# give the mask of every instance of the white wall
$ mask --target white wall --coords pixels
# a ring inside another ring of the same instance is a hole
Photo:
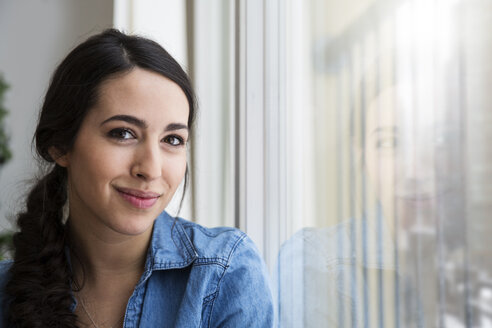
[[[186,39],[186,0],[114,0],[114,26],[129,33],[133,33],[150,38],[157,42],[167,50],[185,69],[187,68]]]
[[[11,222],[7,218],[17,211],[22,204],[28,181],[36,171],[36,165],[31,152],[31,140],[35,127],[37,115],[52,72],[69,50],[92,34],[111,26],[113,22],[113,0],[32,0],[28,1],[8,0],[0,0],[0,70],[11,87],[6,94],[6,106],[10,112],[6,123],[11,136],[11,147],[14,153],[13,159],[0,169],[0,230],[11,228]]]

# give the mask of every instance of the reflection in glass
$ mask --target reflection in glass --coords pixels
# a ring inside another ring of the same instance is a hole
[[[313,17],[306,36],[312,43],[313,60],[309,65],[314,101],[313,109],[315,120],[311,122],[315,137],[316,182],[314,196],[316,218],[303,218],[304,228],[293,232],[281,246],[274,275],[278,305],[278,322],[280,327],[492,327],[492,260],[486,249],[486,239],[492,231],[492,223],[488,218],[492,209],[490,151],[486,149],[492,133],[492,117],[488,90],[492,77],[487,71],[492,46],[489,21],[484,13],[492,10],[492,4],[478,1],[411,0],[407,1],[363,1],[346,3],[311,0],[306,6]]]

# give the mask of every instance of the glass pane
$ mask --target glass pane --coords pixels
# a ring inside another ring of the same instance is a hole
[[[416,0],[400,1],[368,0],[348,1],[322,0],[292,1],[282,3],[284,16],[279,24],[285,47],[281,52],[286,89],[281,95],[285,100],[285,135],[279,146],[285,153],[285,214],[279,220],[283,234],[273,274],[278,305],[278,324],[282,327],[492,327],[492,259],[487,250],[487,237],[492,231],[492,221],[488,220],[492,209],[492,169],[490,163],[492,153],[487,145],[492,136],[492,117],[488,88],[491,84],[492,33],[490,15],[492,3],[486,1]],[[279,242],[278,231],[267,231],[273,241]]]

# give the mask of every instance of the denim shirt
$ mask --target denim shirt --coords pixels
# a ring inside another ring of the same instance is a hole
[[[373,302],[368,295],[379,295],[382,291],[373,289],[366,278],[358,279],[369,272],[374,276],[384,272],[390,272],[393,277],[397,271],[393,260],[394,246],[388,228],[384,224],[378,231],[376,222],[350,219],[329,227],[317,228],[304,228],[297,232],[281,246],[278,258],[277,268],[273,278],[273,287],[277,305],[277,322],[275,326],[284,328],[297,327],[369,327],[369,302]],[[356,231],[368,236],[378,237],[374,244],[357,243],[358,250],[354,247]]]
[[[255,246],[245,233],[233,228],[205,228],[197,224],[173,217],[164,212],[155,221],[152,238],[147,257],[144,272],[136,286],[132,295],[128,300],[123,327],[127,328],[134,327],[273,327],[273,311],[272,298],[268,283],[266,268]],[[0,288],[3,292],[6,281],[11,262],[2,262],[0,266]],[[4,304],[4,295],[2,291],[0,295],[0,303]],[[0,318],[4,319],[4,314],[0,312]],[[75,299],[72,310],[77,306]]]

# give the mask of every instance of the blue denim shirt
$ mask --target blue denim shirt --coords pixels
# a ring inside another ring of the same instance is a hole
[[[299,327],[369,327],[370,304],[374,300],[368,295],[379,295],[383,290],[374,290],[364,275],[369,273],[375,276],[389,271],[393,277],[396,271],[393,259],[394,245],[387,227],[383,225],[378,233],[376,224],[362,220],[350,219],[332,226],[320,228],[304,228],[297,232],[281,246],[278,258],[277,269],[273,277],[277,306],[277,322],[275,326],[284,328]],[[359,242],[355,245],[357,231],[378,240],[372,244]]]
[[[152,239],[148,252],[144,272],[128,302],[124,322],[124,328],[137,327],[273,327],[273,311],[272,298],[268,283],[266,268],[255,246],[245,233],[233,228],[205,228],[197,224],[180,219],[176,219],[163,212],[155,221]],[[4,289],[11,262],[3,262],[0,266],[0,289]],[[1,292],[0,301],[3,306],[4,296]],[[74,300],[73,310],[77,306]],[[5,315],[0,312],[0,319]]]

